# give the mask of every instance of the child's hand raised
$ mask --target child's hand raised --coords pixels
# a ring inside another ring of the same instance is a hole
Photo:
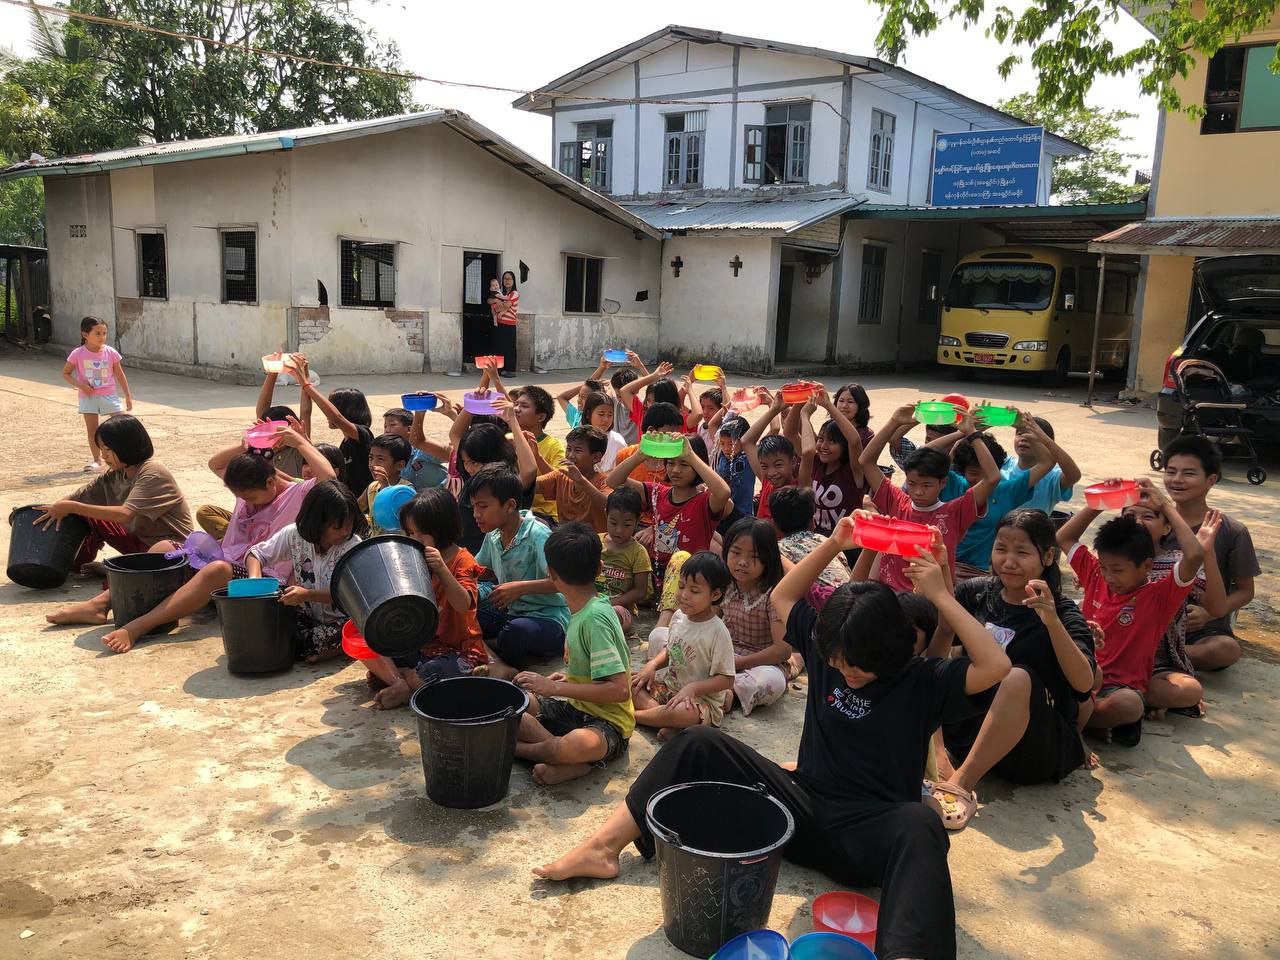
[[[1155,509],[1163,511],[1169,506],[1170,502],[1163,492],[1156,488],[1148,478],[1142,477],[1135,481],[1142,500],[1147,502]]]
[[[1216,537],[1222,525],[1222,513],[1215,509],[1209,509],[1206,513],[1199,528],[1196,532],[1196,537],[1207,554],[1211,554]]]
[[[825,386],[819,384],[810,402],[830,412],[833,408],[833,403],[829,394]]]
[[[660,377],[666,377],[673,371],[674,367],[670,362],[662,361],[664,362],[659,363],[655,371]]]
[[[1028,598],[1022,601],[1023,605],[1033,610],[1045,625],[1049,626],[1058,619],[1055,600],[1046,582],[1039,579],[1033,579],[1026,584],[1025,588]]]
[[[871,516],[866,510],[855,510],[853,516],[842,517],[837,523],[830,538],[838,543],[842,551],[852,549],[855,545],[854,536],[855,522],[854,517],[861,515],[865,518]]]
[[[917,556],[909,559],[904,573],[913,583],[914,591],[930,599],[948,594],[945,576],[942,568],[934,557],[922,547],[917,547]]]
[[[895,410],[890,419],[897,425],[902,426],[916,423],[915,414],[915,404],[907,404],[901,406]]]

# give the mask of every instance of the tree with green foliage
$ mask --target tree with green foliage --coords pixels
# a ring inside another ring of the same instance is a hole
[[[1084,109],[1086,96],[1097,77],[1138,73],[1141,92],[1155,97],[1162,109],[1200,116],[1205,111],[1201,104],[1184,102],[1173,85],[1198,61],[1207,61],[1224,45],[1267,26],[1275,12],[1278,0],[1178,0],[1160,4],[1137,3],[1132,0],[1031,0],[1017,11],[1002,3],[989,11],[986,0],[874,0],[884,11],[876,42],[880,54],[895,62],[905,50],[910,37],[929,34],[944,21],[960,21],[966,28],[981,26],[987,35],[1015,50],[998,65],[1001,75],[1007,78],[1015,65],[1027,59],[1038,74],[1036,102],[1068,109]],[[1108,32],[1121,17],[1132,12],[1152,35],[1129,49],[1118,48]],[[1272,62],[1272,70],[1280,73],[1280,55]]]
[[[246,133],[386,116],[413,110],[409,79],[393,75],[402,71],[397,45],[378,40],[341,0],[69,0],[68,10],[143,24],[207,40],[182,39],[110,25],[32,13],[34,56],[26,60],[9,54],[0,56],[0,153],[16,159],[77,154],[146,143]],[[345,69],[258,54],[249,46],[362,69]]]
[[[45,246],[43,210],[44,203],[43,182],[38,178],[27,178],[14,181],[0,182],[0,244],[11,244],[35,246]],[[8,160],[0,153],[0,168],[7,166]]]
[[[1120,110],[1098,110],[1093,108],[1063,109],[1038,103],[1033,93],[1023,93],[997,104],[998,108],[1034,126],[1042,126],[1048,131],[1090,148],[1091,154],[1080,157],[1055,157],[1053,167],[1053,201],[1060,203],[1121,203],[1138,199],[1148,190],[1147,186],[1132,183],[1130,173],[1133,164],[1142,157],[1123,148],[1132,139],[1122,134],[1121,123],[1134,118],[1134,114]]]

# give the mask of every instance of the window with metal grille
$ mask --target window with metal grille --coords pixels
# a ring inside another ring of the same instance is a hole
[[[566,313],[600,313],[602,271],[603,261],[595,258],[572,255],[566,255],[564,309]]]
[[[163,232],[137,232],[138,280],[139,296],[144,298],[167,299],[167,279],[166,238]]]
[[[858,324],[881,324],[884,294],[887,248],[867,243],[863,248],[862,260],[861,283],[859,295]]]
[[[872,113],[868,183],[868,187],[881,191],[890,191],[891,179],[896,119],[893,115],[874,109]]]
[[[702,182],[701,172],[707,112],[703,110],[680,114],[669,114],[665,116],[665,134],[664,147],[665,167],[664,186],[668,189],[681,189],[700,186]]]
[[[600,192],[609,192],[611,188],[611,171],[612,119],[576,124],[576,140],[560,142],[558,164],[560,172]]]
[[[222,256],[222,302],[257,302],[256,230],[223,230],[221,234]]]
[[[395,306],[395,244],[340,239],[340,305],[344,307],[376,307],[389,308]]]
[[[808,183],[808,166],[812,104],[808,102],[797,103],[772,105],[766,108],[764,125],[746,125],[744,132],[744,182],[765,184]]]

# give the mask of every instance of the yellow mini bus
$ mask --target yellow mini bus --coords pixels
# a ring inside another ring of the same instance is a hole
[[[943,302],[937,357],[939,364],[971,371],[980,369],[1042,373],[1048,382],[1063,383],[1070,371],[1089,371],[1099,273],[1096,255],[1053,247],[1010,246],[979,249],[959,259]],[[1137,284],[1137,265],[1107,262],[1098,351],[1098,371],[1121,370],[1127,366]]]

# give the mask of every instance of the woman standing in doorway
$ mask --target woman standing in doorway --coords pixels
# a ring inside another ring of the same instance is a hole
[[[491,287],[488,302],[492,311],[495,325],[493,336],[494,352],[504,358],[501,375],[505,377],[511,376],[518,368],[516,327],[518,323],[519,294],[514,273],[510,271],[504,271],[497,291]]]

